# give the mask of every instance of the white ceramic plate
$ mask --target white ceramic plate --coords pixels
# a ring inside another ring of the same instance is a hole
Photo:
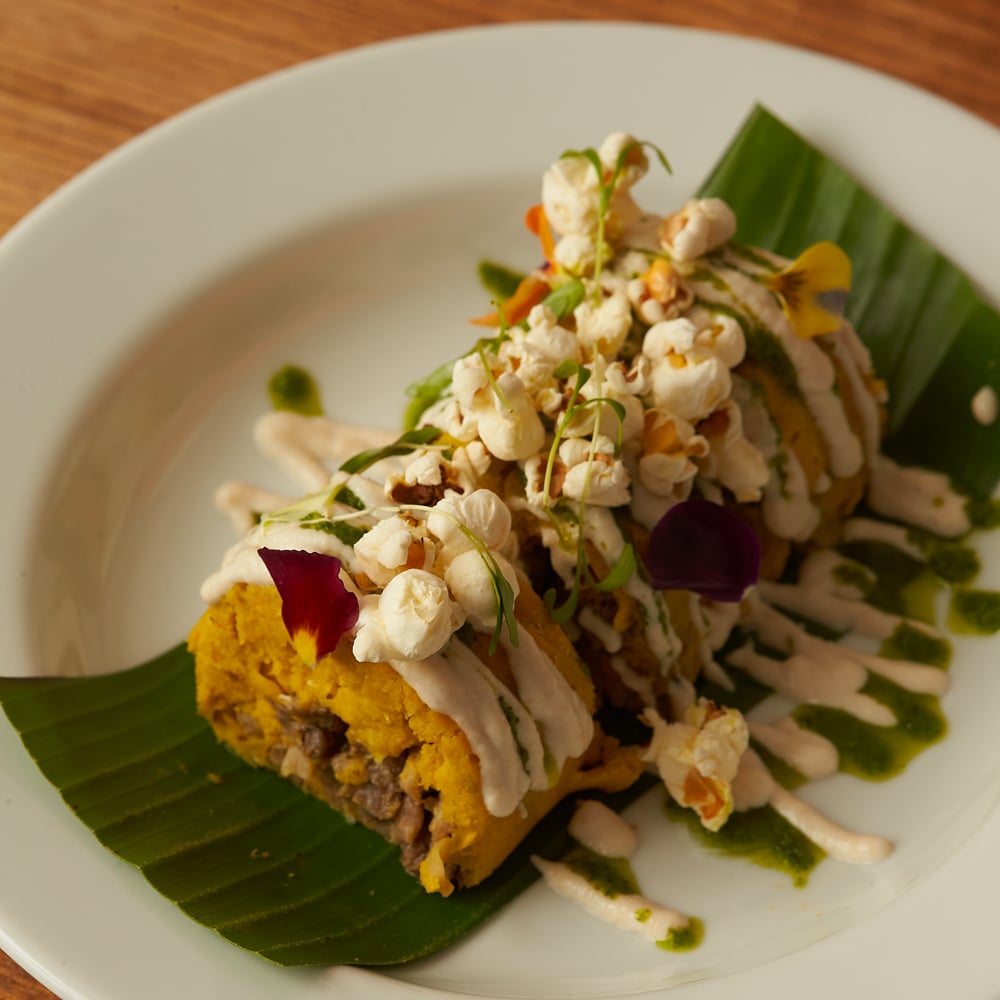
[[[393,426],[403,385],[467,343],[466,318],[484,305],[473,268],[482,256],[530,265],[535,249],[519,223],[547,163],[566,147],[593,144],[620,127],[665,147],[676,172],[644,181],[639,200],[661,210],[680,203],[709,169],[756,100],[765,103],[847,167],[996,296],[994,235],[1000,230],[1000,202],[982,198],[1000,176],[1000,133],[942,101],[858,68],[778,46],[699,32],[646,26],[552,24],[457,32],[383,45],[296,68],[215,99],[130,143],[59,192],[0,242],[0,328],[4,336],[0,428],[8,471],[2,498],[3,670],[12,674],[97,672],[129,666],[177,642],[200,612],[197,587],[231,537],[210,505],[211,490],[224,477],[281,483],[253,454],[249,433],[271,371],[292,360],[319,374],[328,410],[338,417]],[[954,732],[895,782],[877,787],[840,777],[808,793],[841,821],[898,840],[895,858],[872,870],[823,864],[804,891],[755,867],[705,855],[647,805],[639,879],[665,902],[705,918],[709,937],[690,955],[668,955],[603,927],[537,888],[451,953],[386,977],[355,970],[282,970],[242,952],[189,920],[99,846],[37,772],[4,719],[0,725],[0,945],[58,993],[71,998],[407,997],[447,991],[502,996],[597,997],[646,992],[696,998],[805,992],[815,998],[884,995],[982,997],[1000,983],[994,902],[1000,892],[1000,755],[992,721],[1000,702],[994,643],[959,643],[953,693],[944,701]]]

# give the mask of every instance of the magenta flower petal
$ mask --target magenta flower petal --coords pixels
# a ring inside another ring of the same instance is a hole
[[[745,521],[725,507],[700,498],[693,498],[676,505],[668,511],[652,530],[646,557],[646,564],[652,584],[658,589],[685,589],[715,601],[737,603],[758,579],[761,555],[760,543],[755,533]]]
[[[325,656],[334,651],[343,636],[356,625],[359,615],[358,598],[346,588],[340,576],[341,563],[338,558],[329,555],[298,550],[281,550],[262,548],[258,551],[282,599],[282,618],[296,651],[307,664],[313,665]]]

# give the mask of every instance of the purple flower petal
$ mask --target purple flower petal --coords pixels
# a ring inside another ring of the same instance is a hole
[[[341,562],[334,556],[298,550],[278,550],[262,548],[258,551],[281,597],[283,621],[296,650],[305,662],[312,665],[335,650],[343,635],[356,625],[359,615],[358,598],[346,588],[340,576]]]
[[[672,507],[651,531],[645,562],[653,585],[658,589],[685,589],[715,601],[737,603],[758,579],[761,555],[760,543],[755,533],[745,521],[725,507],[700,498],[691,498]]]

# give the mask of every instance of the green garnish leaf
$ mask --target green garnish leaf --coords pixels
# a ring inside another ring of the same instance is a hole
[[[623,438],[624,424],[626,417],[626,411],[624,405],[618,401],[608,397],[595,397],[579,405],[578,409],[582,409],[587,406],[601,405],[605,405],[611,408],[618,420],[618,428],[616,433],[615,456],[620,455],[623,447]]]
[[[635,551],[631,544],[626,544],[622,552],[609,572],[602,580],[594,584],[596,590],[603,592],[611,592],[623,586],[633,575],[637,566]]]
[[[442,431],[434,427],[422,427],[406,432],[389,445],[380,448],[363,451],[342,463],[339,470],[352,474],[357,474],[386,458],[403,455],[435,441],[441,436]]]
[[[274,410],[294,412],[306,416],[319,416],[324,413],[318,388],[312,376],[303,368],[293,365],[286,365],[272,375],[268,383],[268,392]]]
[[[405,409],[403,423],[404,431],[414,430],[423,414],[446,394],[452,383],[452,375],[455,362],[451,360],[441,365],[423,379],[410,384],[405,391],[411,401]],[[479,340],[463,357],[482,349],[495,352],[503,342],[509,339],[506,322],[501,310],[500,317],[502,329],[498,336]]]
[[[321,513],[317,512],[302,519],[299,523],[302,528],[319,531],[332,535],[350,547],[353,548],[364,535],[367,529],[362,529],[343,520],[332,519]]]
[[[542,304],[550,308],[559,321],[571,315],[584,298],[586,291],[582,282],[574,278],[560,284],[544,298]]]
[[[514,294],[525,277],[524,274],[496,263],[484,260],[478,264],[478,275],[482,284],[493,296],[501,301],[507,300]]]
[[[575,612],[581,591],[576,580],[566,599],[562,605],[557,605],[558,595],[554,588],[548,589],[543,596],[543,600],[553,621],[558,624],[564,624],[570,620]]]
[[[494,558],[490,554],[489,561],[491,572],[491,578],[498,605],[498,613],[489,648],[491,655],[498,648],[503,628],[506,625],[512,647],[517,647],[519,643],[518,632],[518,627],[515,615],[516,594]]]
[[[556,378],[561,379],[568,379],[575,376],[577,381],[575,389],[577,394],[590,378],[591,372],[579,363],[571,359],[567,359],[558,366],[553,373]]]
[[[499,645],[505,624],[512,646],[517,647],[519,643],[517,622],[515,612],[516,595],[493,554],[480,537],[459,519],[455,518],[454,523],[471,543],[485,564],[490,577],[492,588],[497,601],[497,616],[489,647],[489,654],[495,653]]]
[[[344,484],[340,484],[334,490],[329,498],[329,502],[337,502],[349,507],[357,511],[363,511],[367,509],[365,502],[352,490]]]
[[[404,413],[404,431],[411,431],[416,427],[423,413],[439,400],[451,385],[454,362],[450,361],[441,365],[426,377],[409,385],[406,390],[406,394],[411,400]]]

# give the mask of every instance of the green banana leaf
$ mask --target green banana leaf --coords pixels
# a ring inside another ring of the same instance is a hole
[[[981,386],[1000,384],[1000,314],[980,299],[967,277],[852,179],[847,172],[761,106],[757,107],[701,188],[700,195],[724,198],[738,216],[737,240],[794,258],[810,244],[828,239],[841,245],[852,260],[854,277],[847,313],[872,353],[877,373],[889,383],[891,420],[884,451],[901,461],[933,467],[949,474],[962,488],[981,498],[991,493],[1000,477],[1000,421],[986,428],[973,419],[969,403]]]
[[[270,773],[251,769],[217,744],[208,726],[195,712],[192,659],[182,645],[131,671],[101,677],[0,679],[0,701],[32,757],[76,814],[110,850],[141,869],[148,881],[186,913],[235,943],[280,964],[396,964],[436,952],[485,920],[536,879],[529,855],[557,856],[565,849],[566,806],[554,813],[485,885],[444,899],[426,895],[399,865],[397,850]],[[1000,316],[977,298],[965,277],[868,195],[845,172],[763,109],[755,110],[701,190],[728,199],[740,219],[738,238],[793,257],[809,243],[828,238],[841,243],[854,260],[856,278],[849,311],[891,387],[894,403],[890,447],[898,457],[943,468],[973,493],[989,494],[1000,475],[1000,427],[982,428],[968,416],[968,400],[984,381],[995,381],[1000,344]],[[942,411],[955,416],[945,443]],[[618,808],[643,789],[613,799]]]
[[[445,898],[428,895],[400,866],[398,849],[360,826],[349,824],[329,808],[268,771],[251,768],[219,744],[207,723],[196,713],[193,658],[181,644],[144,665],[117,674],[75,679],[0,678],[0,702],[38,765],[76,814],[111,851],[140,868],[150,883],[194,919],[217,930],[222,936],[281,965],[398,964],[438,951],[486,919],[538,878],[530,854],[558,857],[567,847],[568,802],[539,827],[488,883]],[[619,809],[639,791],[607,799]]]

